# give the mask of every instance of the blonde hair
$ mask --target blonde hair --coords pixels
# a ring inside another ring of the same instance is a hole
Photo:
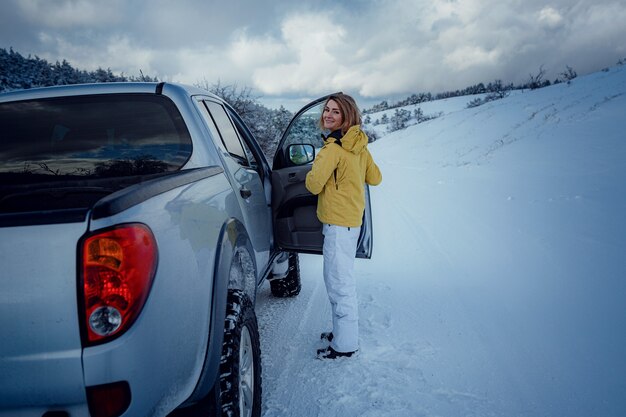
[[[324,103],[325,108],[330,100],[335,101],[338,105],[342,118],[341,131],[344,136],[350,127],[361,124],[361,115],[354,99],[349,95],[342,93],[338,93],[329,96]],[[320,114],[319,124],[322,129],[324,129],[323,124],[323,110],[321,116]]]

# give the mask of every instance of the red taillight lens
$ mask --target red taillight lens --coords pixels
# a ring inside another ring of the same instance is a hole
[[[87,237],[82,243],[82,284],[87,343],[97,343],[119,335],[129,328],[142,309],[151,287],[156,268],[157,257],[156,240],[147,225],[131,224],[100,232]]]

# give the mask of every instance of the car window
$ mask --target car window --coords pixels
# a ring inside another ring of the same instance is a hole
[[[274,157],[273,165],[273,169],[280,169],[295,164],[289,160],[289,153],[290,145],[302,145],[300,144],[312,145],[315,150],[315,156],[324,145],[322,134],[327,132],[323,132],[318,124],[323,110],[324,102],[324,98],[317,100],[301,110],[292,120],[280,141]]]
[[[321,148],[324,143],[321,134],[323,133],[319,125],[319,121],[323,108],[323,103],[314,106],[297,116],[293,121],[286,133],[283,145],[283,149],[287,149],[288,146],[292,144],[311,144],[316,148]]]
[[[179,170],[191,156],[192,146],[190,135],[179,112],[169,98],[150,94],[108,94],[32,100],[15,102],[0,103],[0,174],[36,174],[54,176],[109,177],[151,174]]]
[[[239,137],[234,127],[223,106],[215,102],[206,100],[205,103],[214,122],[218,129],[222,141],[228,152],[244,165],[247,165],[247,157]]]
[[[254,140],[249,132],[244,128],[243,123],[239,117],[230,109],[227,110],[235,126],[237,132],[241,141],[244,151],[247,155],[248,159],[253,166],[259,166],[263,163],[260,161],[261,155],[254,152],[253,148],[255,147],[253,142]],[[257,148],[257,152],[261,151]]]

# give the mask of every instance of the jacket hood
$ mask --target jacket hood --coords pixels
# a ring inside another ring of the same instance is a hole
[[[341,139],[341,144],[342,148],[357,155],[361,153],[366,146],[368,142],[368,138],[366,134],[361,129],[359,125],[356,125],[349,128],[345,135]],[[333,142],[336,140],[330,136],[327,141]]]

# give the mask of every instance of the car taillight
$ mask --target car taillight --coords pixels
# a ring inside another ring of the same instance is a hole
[[[156,268],[157,258],[157,248],[154,236],[147,226],[140,224],[128,224],[89,235],[81,243],[81,279],[87,344],[101,343],[121,334],[130,327],[142,309],[151,287]]]

